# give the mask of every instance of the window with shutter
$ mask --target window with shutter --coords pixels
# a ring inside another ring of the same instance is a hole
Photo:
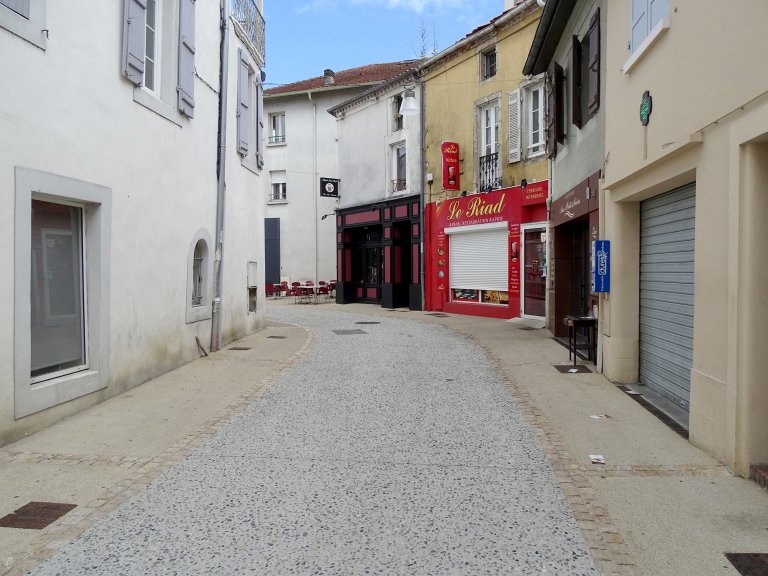
[[[0,0],[0,27],[44,50],[47,48],[47,38],[44,30],[48,28],[46,21],[46,0],[36,0],[32,2],[28,0]]]
[[[250,111],[251,103],[251,94],[250,90],[251,84],[251,68],[244,51],[240,48],[239,55],[237,102],[237,136],[238,144],[237,149],[238,153],[244,156],[248,154],[249,148],[249,139],[251,127]]]
[[[123,75],[136,86],[142,85],[144,80],[145,64],[145,46],[147,7],[147,0],[125,0],[124,9],[123,36]]]
[[[581,62],[582,58],[581,49],[581,42],[577,36],[573,36],[572,41],[571,78],[571,107],[572,123],[579,128],[583,126],[582,113],[582,77]]]
[[[550,85],[547,91],[547,128],[546,132],[547,138],[547,142],[546,146],[547,150],[547,157],[551,159],[555,157],[557,152],[556,116],[556,102],[554,86]]]
[[[195,0],[180,0],[178,51],[179,56],[177,94],[177,105],[180,112],[189,117],[193,117],[195,104],[194,99],[195,55]]]
[[[263,168],[264,160],[264,130],[263,107],[263,85],[261,81],[257,81],[256,100],[257,113],[256,132],[257,158],[257,165],[259,169]]]
[[[509,94],[509,128],[508,132],[509,138],[508,163],[520,162],[521,158],[520,135],[520,90],[515,90]]]
[[[630,47],[632,52],[638,49],[646,38],[658,23],[669,14],[669,0],[632,0],[631,20],[630,27],[631,43]]]
[[[593,16],[588,34],[589,54],[589,85],[588,108],[590,116],[596,113],[600,105],[600,11],[598,6]]]
[[[557,142],[564,143],[566,138],[565,128],[564,97],[564,69],[558,64],[554,62],[554,106],[555,120],[554,125]]]

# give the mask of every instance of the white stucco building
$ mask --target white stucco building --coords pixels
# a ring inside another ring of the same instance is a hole
[[[338,159],[339,155],[336,119],[327,113],[329,109],[372,87],[397,76],[412,66],[412,61],[369,65],[337,72],[327,69],[325,75],[265,90],[264,113],[266,128],[265,167],[267,171],[265,224],[266,282],[337,279],[335,211],[352,190],[344,180],[340,184],[340,197],[320,197],[320,178],[339,179]]]
[[[0,277],[0,444],[7,443],[84,409],[198,357],[198,345],[215,348],[263,327],[263,295],[255,288],[263,282],[263,216],[259,102],[264,53],[263,0],[126,0],[110,2],[0,0],[0,75],[3,79],[0,125],[0,237],[7,248],[0,257],[5,274]],[[226,86],[220,85],[222,33],[225,38]],[[219,141],[220,98],[224,98],[225,140]],[[217,150],[225,143],[221,164],[217,165]]]

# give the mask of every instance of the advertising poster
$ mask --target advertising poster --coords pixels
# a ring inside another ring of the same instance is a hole
[[[519,263],[520,251],[520,223],[510,223],[509,228],[510,263],[509,282],[509,291],[512,295],[519,296],[520,292],[520,267]]]
[[[460,179],[459,144],[454,142],[443,142],[441,146],[442,162],[443,175],[442,180],[444,190],[460,190]]]

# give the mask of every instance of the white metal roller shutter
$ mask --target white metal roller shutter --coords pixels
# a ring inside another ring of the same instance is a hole
[[[640,382],[687,410],[690,399],[690,377],[693,355],[695,204],[695,186],[691,185],[641,203],[640,276]]]
[[[505,228],[451,234],[449,247],[450,261],[450,288],[490,290],[507,292],[509,282],[508,245],[507,247],[508,231],[505,225]]]

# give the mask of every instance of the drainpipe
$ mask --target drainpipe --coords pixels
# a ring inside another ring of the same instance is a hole
[[[313,282],[317,287],[318,279],[318,261],[319,257],[318,236],[318,192],[314,184],[319,182],[317,171],[317,106],[312,97],[312,92],[310,89],[307,93],[310,102],[312,102],[313,110],[313,131],[312,148],[313,168],[312,173],[313,181],[310,187],[311,190],[315,188],[312,194],[313,200],[313,216],[315,239],[315,252],[314,273]]]
[[[420,252],[421,252],[420,271],[420,286],[421,310],[425,310],[425,247],[427,240],[425,228],[425,210],[426,176],[424,166],[425,126],[424,82],[418,79],[420,106],[419,162],[421,178],[420,211],[420,225],[419,229],[421,233]]]
[[[226,161],[226,141],[228,77],[230,0],[221,0],[221,30],[220,63],[219,116],[218,137],[217,164],[217,193],[215,249],[213,283],[213,293],[211,327],[211,351],[217,351],[221,349],[221,316],[222,276],[226,187],[225,175]]]

